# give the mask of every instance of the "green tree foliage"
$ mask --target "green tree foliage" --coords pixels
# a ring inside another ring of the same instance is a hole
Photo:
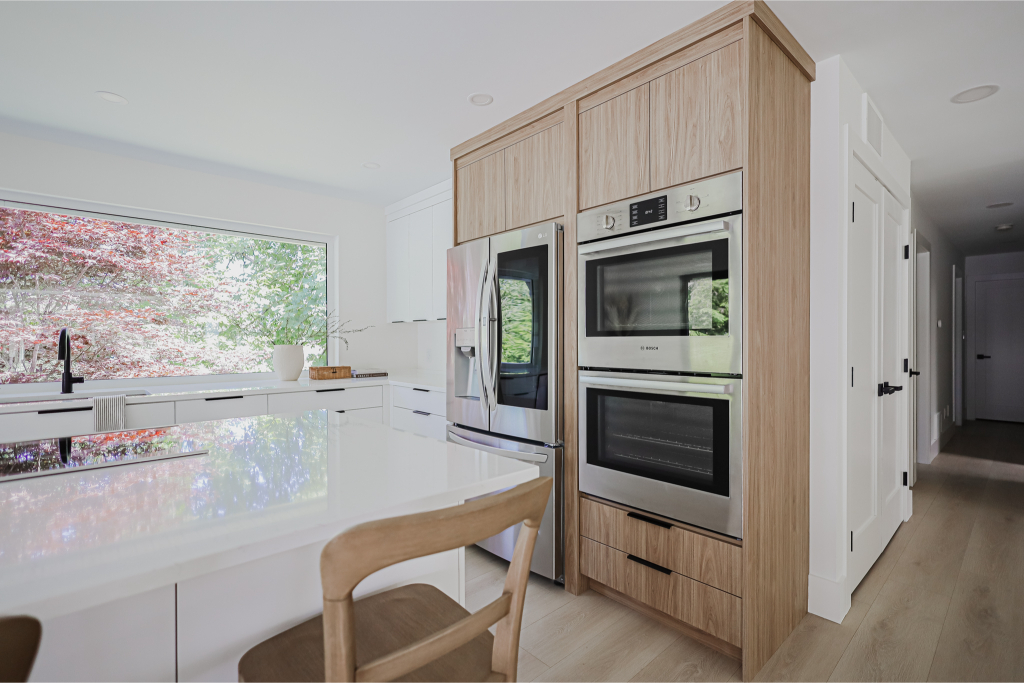
[[[508,278],[502,278],[499,282],[501,305],[502,355],[501,362],[506,363],[530,363],[532,355],[533,329],[533,303],[529,284],[524,280]]]

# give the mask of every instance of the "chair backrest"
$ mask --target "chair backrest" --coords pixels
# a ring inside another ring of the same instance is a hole
[[[531,559],[540,523],[550,496],[552,478],[538,478],[502,493],[441,510],[380,520],[359,525],[333,538],[325,547],[320,558],[324,601],[325,672],[327,681],[389,681],[404,675],[467,643],[497,624],[492,656],[492,669],[497,679],[512,680],[516,679],[521,618]],[[397,563],[477,543],[521,522],[523,526],[518,537],[502,594],[497,600],[439,632],[357,668],[352,591],[360,581],[374,572]]]
[[[29,616],[0,617],[0,681],[27,681],[32,669],[41,639],[42,628],[38,620]]]

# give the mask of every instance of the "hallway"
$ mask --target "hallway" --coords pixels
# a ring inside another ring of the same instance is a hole
[[[981,420],[965,420],[962,426],[942,451],[945,453],[992,460],[1020,465],[1024,465],[1024,423]]]

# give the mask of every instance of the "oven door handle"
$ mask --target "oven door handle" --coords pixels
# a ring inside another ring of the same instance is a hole
[[[600,377],[581,376],[579,378],[580,383],[593,385],[679,392],[722,394],[732,394],[732,386],[728,385],[667,382],[663,381]]]
[[[616,238],[578,246],[578,255],[582,256],[596,252],[608,252],[620,248],[630,247],[682,237],[692,236],[721,231],[728,231],[730,227],[728,221],[716,221],[699,225],[686,225]]]

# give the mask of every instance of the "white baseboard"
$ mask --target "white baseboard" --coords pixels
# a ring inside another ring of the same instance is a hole
[[[851,606],[851,596],[845,589],[845,576],[837,581],[809,574],[808,581],[808,609],[810,613],[837,623],[842,623]]]
[[[930,465],[940,451],[940,442],[937,440],[931,444],[926,455],[923,456],[919,451],[917,462],[923,464]]]

